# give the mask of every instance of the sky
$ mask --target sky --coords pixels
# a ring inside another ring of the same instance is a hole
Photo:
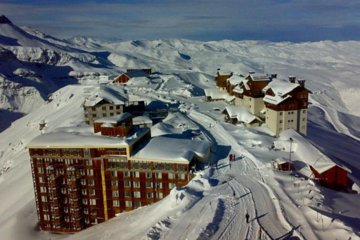
[[[360,40],[360,0],[123,0],[119,1],[111,0],[95,0],[91,1],[79,0],[0,0],[0,14],[4,14],[15,24],[21,26],[30,26],[48,34],[61,38],[68,38],[74,36],[86,36],[110,40],[163,39],[179,38],[206,41],[229,39],[234,40],[256,40],[301,42],[308,41],[332,40],[336,41],[347,40]]]

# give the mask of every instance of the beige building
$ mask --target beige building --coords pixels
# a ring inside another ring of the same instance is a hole
[[[266,125],[273,133],[276,137],[281,132],[287,129],[293,129],[305,135],[307,134],[307,118],[308,98],[308,94],[312,93],[304,87],[305,80],[299,80],[296,84],[295,77],[290,77],[288,81],[282,81],[278,80],[270,83],[263,89],[265,96],[263,99],[266,107],[265,120]]]

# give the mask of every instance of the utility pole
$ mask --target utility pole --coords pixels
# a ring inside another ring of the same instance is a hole
[[[291,161],[291,157],[292,149],[292,145],[293,139],[291,138],[289,138],[290,144],[289,158],[290,163]]]

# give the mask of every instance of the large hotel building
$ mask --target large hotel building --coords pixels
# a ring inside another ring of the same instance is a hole
[[[186,185],[191,178],[190,169],[198,161],[206,161],[210,152],[210,146],[209,142],[161,137],[151,138],[149,128],[134,128],[129,120],[132,116],[126,113],[121,115],[97,120],[95,126],[97,134],[92,134],[61,132],[44,134],[37,137],[28,145],[31,160],[31,164],[38,217],[41,229],[54,232],[75,232],[110,219],[123,211],[127,211],[156,202],[168,195],[172,188]]]

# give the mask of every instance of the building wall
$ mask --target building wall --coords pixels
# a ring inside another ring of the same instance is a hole
[[[288,129],[293,129],[305,135],[307,134],[307,109],[294,110],[288,111],[278,111],[267,108],[266,111],[265,118],[265,122],[269,129],[273,132],[275,136],[278,136],[280,132],[281,132]]]
[[[153,203],[165,197],[176,186],[185,186],[191,178],[189,171],[189,163],[180,163],[151,161],[129,160],[130,148],[97,148],[85,149],[81,148],[63,149],[39,149],[29,148],[38,217],[41,229],[54,232],[75,232],[110,219],[118,213],[130,210]]]
[[[124,112],[124,106],[122,105],[116,105],[107,103],[105,104],[99,104],[93,107],[84,107],[84,114],[85,122],[90,125],[93,125],[95,120],[105,117],[109,117],[113,116],[118,115]]]

